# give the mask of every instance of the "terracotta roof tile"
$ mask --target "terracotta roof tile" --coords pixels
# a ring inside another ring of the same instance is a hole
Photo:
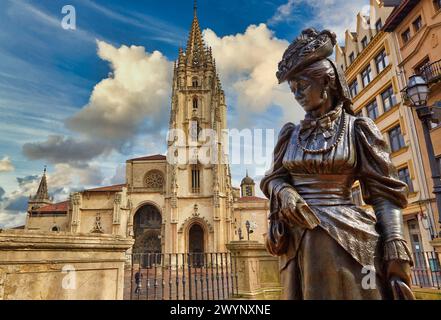
[[[63,202],[57,203],[49,205],[33,210],[35,212],[45,213],[54,212],[67,212],[68,210],[69,205],[69,201],[65,201]]]
[[[237,200],[240,202],[244,202],[261,201],[268,201],[268,199],[254,196],[244,196],[246,197],[242,197]]]

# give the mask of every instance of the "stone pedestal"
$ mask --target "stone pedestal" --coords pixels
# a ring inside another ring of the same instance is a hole
[[[0,300],[14,300],[108,300],[123,299],[124,267],[126,260],[125,252],[133,245],[133,240],[111,235],[81,234],[22,231],[0,231]]]
[[[279,263],[278,258],[270,255],[266,250],[264,245],[256,241],[234,241],[227,244],[227,248],[236,256],[237,269],[238,273],[238,298],[249,299],[257,299],[276,300],[280,299],[282,290],[280,282]]]

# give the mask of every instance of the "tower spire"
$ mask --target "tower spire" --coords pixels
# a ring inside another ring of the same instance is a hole
[[[46,175],[47,168],[48,167],[44,166],[43,176],[42,177],[36,194],[32,200],[42,202],[51,200],[49,198],[48,191]]]
[[[204,45],[202,34],[199,23],[197,15],[197,1],[195,0],[193,10],[194,8],[194,15],[189,36],[188,39],[186,52],[186,56],[191,59],[190,62],[191,63],[199,64],[205,58]]]

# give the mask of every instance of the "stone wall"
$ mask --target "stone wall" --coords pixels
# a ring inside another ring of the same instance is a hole
[[[133,240],[116,236],[104,235],[81,234],[21,231],[0,231],[0,300],[114,300],[123,298],[125,251],[133,245]]]

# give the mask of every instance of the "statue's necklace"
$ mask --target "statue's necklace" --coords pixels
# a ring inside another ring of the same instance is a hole
[[[300,132],[298,133],[297,138],[297,146],[302,149],[304,153],[317,154],[325,153],[329,152],[335,148],[340,142],[343,138],[345,133],[346,127],[346,116],[344,110],[342,110],[342,121],[337,139],[335,140],[333,144],[326,148],[314,149],[309,149],[305,147],[301,144]]]

